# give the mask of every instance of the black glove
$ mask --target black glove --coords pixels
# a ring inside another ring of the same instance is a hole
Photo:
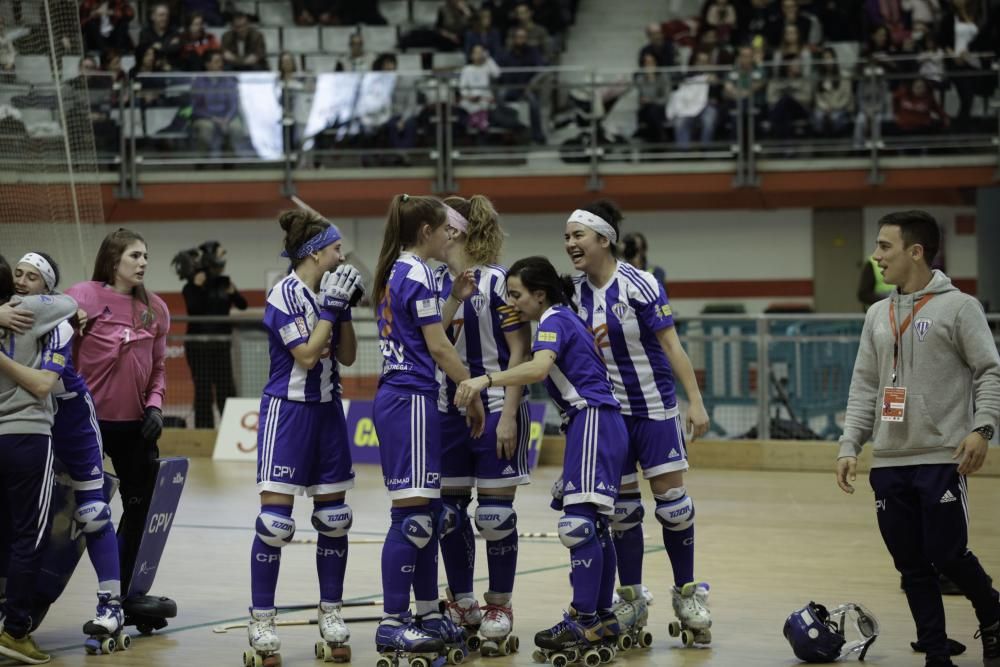
[[[163,419],[161,409],[151,406],[145,409],[145,414],[141,428],[141,434],[144,439],[154,441],[158,440],[162,432],[163,426]]]

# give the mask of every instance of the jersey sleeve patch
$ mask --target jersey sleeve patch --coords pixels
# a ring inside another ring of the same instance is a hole
[[[421,318],[429,317],[438,313],[439,301],[433,298],[421,299],[417,301],[416,308],[417,316]]]
[[[538,333],[537,340],[540,342],[550,342],[552,343],[557,342],[557,333],[553,331],[539,331]]]
[[[295,341],[308,337],[308,330],[304,318],[298,315],[295,319],[279,329],[279,334],[283,343],[287,345]]]

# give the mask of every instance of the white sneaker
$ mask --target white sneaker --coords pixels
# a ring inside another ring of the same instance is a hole
[[[281,644],[275,629],[276,609],[254,609],[250,608],[251,619],[248,625],[248,633],[249,643],[254,651],[270,653],[279,651]]]
[[[318,623],[321,636],[325,641],[332,643],[346,643],[350,637],[350,632],[342,616],[341,611],[342,605],[339,603],[331,603],[321,602],[318,608]]]

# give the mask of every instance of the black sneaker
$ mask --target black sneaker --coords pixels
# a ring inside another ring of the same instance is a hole
[[[968,649],[965,645],[953,639],[948,638],[948,643],[949,655],[954,656],[963,654]],[[912,650],[919,653],[926,653],[926,647],[922,645],[919,641],[915,642],[910,643]]]
[[[983,645],[983,661],[984,667],[1000,667],[1000,620],[988,627],[979,629],[974,637],[981,638]]]
[[[950,659],[949,657],[928,657],[925,661],[925,667],[957,667]]]

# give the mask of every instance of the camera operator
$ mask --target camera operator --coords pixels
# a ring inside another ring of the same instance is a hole
[[[214,428],[213,398],[221,416],[227,398],[236,394],[231,358],[231,324],[222,322],[204,322],[190,321],[186,332],[191,339],[185,342],[185,352],[194,385],[195,428]],[[223,275],[226,263],[226,250],[218,241],[207,241],[197,248],[181,252],[172,261],[180,279],[187,281],[183,290],[188,316],[227,316],[233,306],[240,310],[247,309],[247,302],[227,275]],[[211,337],[208,341],[201,337]]]

